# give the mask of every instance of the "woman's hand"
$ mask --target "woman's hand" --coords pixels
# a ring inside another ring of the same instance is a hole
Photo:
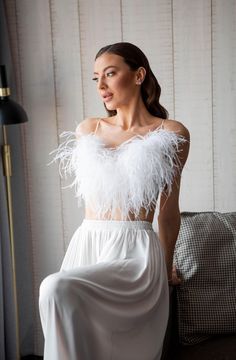
[[[173,264],[172,271],[172,275],[169,279],[168,281],[169,285],[175,286],[180,284],[181,283],[181,279],[177,274],[176,266],[174,265]]]

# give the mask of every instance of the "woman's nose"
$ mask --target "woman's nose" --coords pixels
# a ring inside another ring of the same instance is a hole
[[[98,78],[98,85],[97,83],[98,89],[102,89],[106,87],[106,83],[104,78],[102,76],[99,80]]]

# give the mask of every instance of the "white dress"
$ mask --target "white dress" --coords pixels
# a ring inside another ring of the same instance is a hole
[[[179,168],[178,153],[178,145],[185,140],[175,133],[159,128],[143,136],[136,136],[115,149],[108,149],[100,138],[93,133],[81,136],[79,140],[75,140],[75,133],[65,132],[66,140],[57,150],[55,159],[60,159],[60,170],[74,176],[73,186],[75,186],[77,196],[92,206],[99,216],[99,220],[84,219],[72,237],[60,270],[44,279],[40,286],[39,307],[42,326],[45,339],[44,360],[157,360],[161,358],[162,346],[168,319],[169,296],[165,260],[158,236],[150,222],[140,220],[130,221],[128,214],[131,210],[137,216],[141,206],[149,209],[155,206],[159,192],[165,187],[170,191],[174,177]],[[113,212],[118,207],[123,215],[123,220],[112,220]],[[106,211],[110,211],[111,219],[105,219]]]

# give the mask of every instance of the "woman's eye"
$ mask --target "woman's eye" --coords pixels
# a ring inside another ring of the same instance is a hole
[[[113,75],[114,73],[114,71],[110,71],[112,72],[108,72],[106,75],[109,77]]]
[[[110,77],[114,75],[114,71],[110,71],[112,72],[108,72],[106,75],[106,77]],[[98,82],[98,77],[95,77],[91,79],[94,80],[92,81]]]

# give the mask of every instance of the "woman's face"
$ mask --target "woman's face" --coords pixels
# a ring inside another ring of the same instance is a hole
[[[140,86],[137,85],[137,72],[130,69],[121,56],[115,54],[105,53],[97,58],[95,62],[94,71],[94,79],[97,83],[97,89],[100,95],[108,110],[114,110],[125,105],[129,104],[130,100],[140,91]]]

